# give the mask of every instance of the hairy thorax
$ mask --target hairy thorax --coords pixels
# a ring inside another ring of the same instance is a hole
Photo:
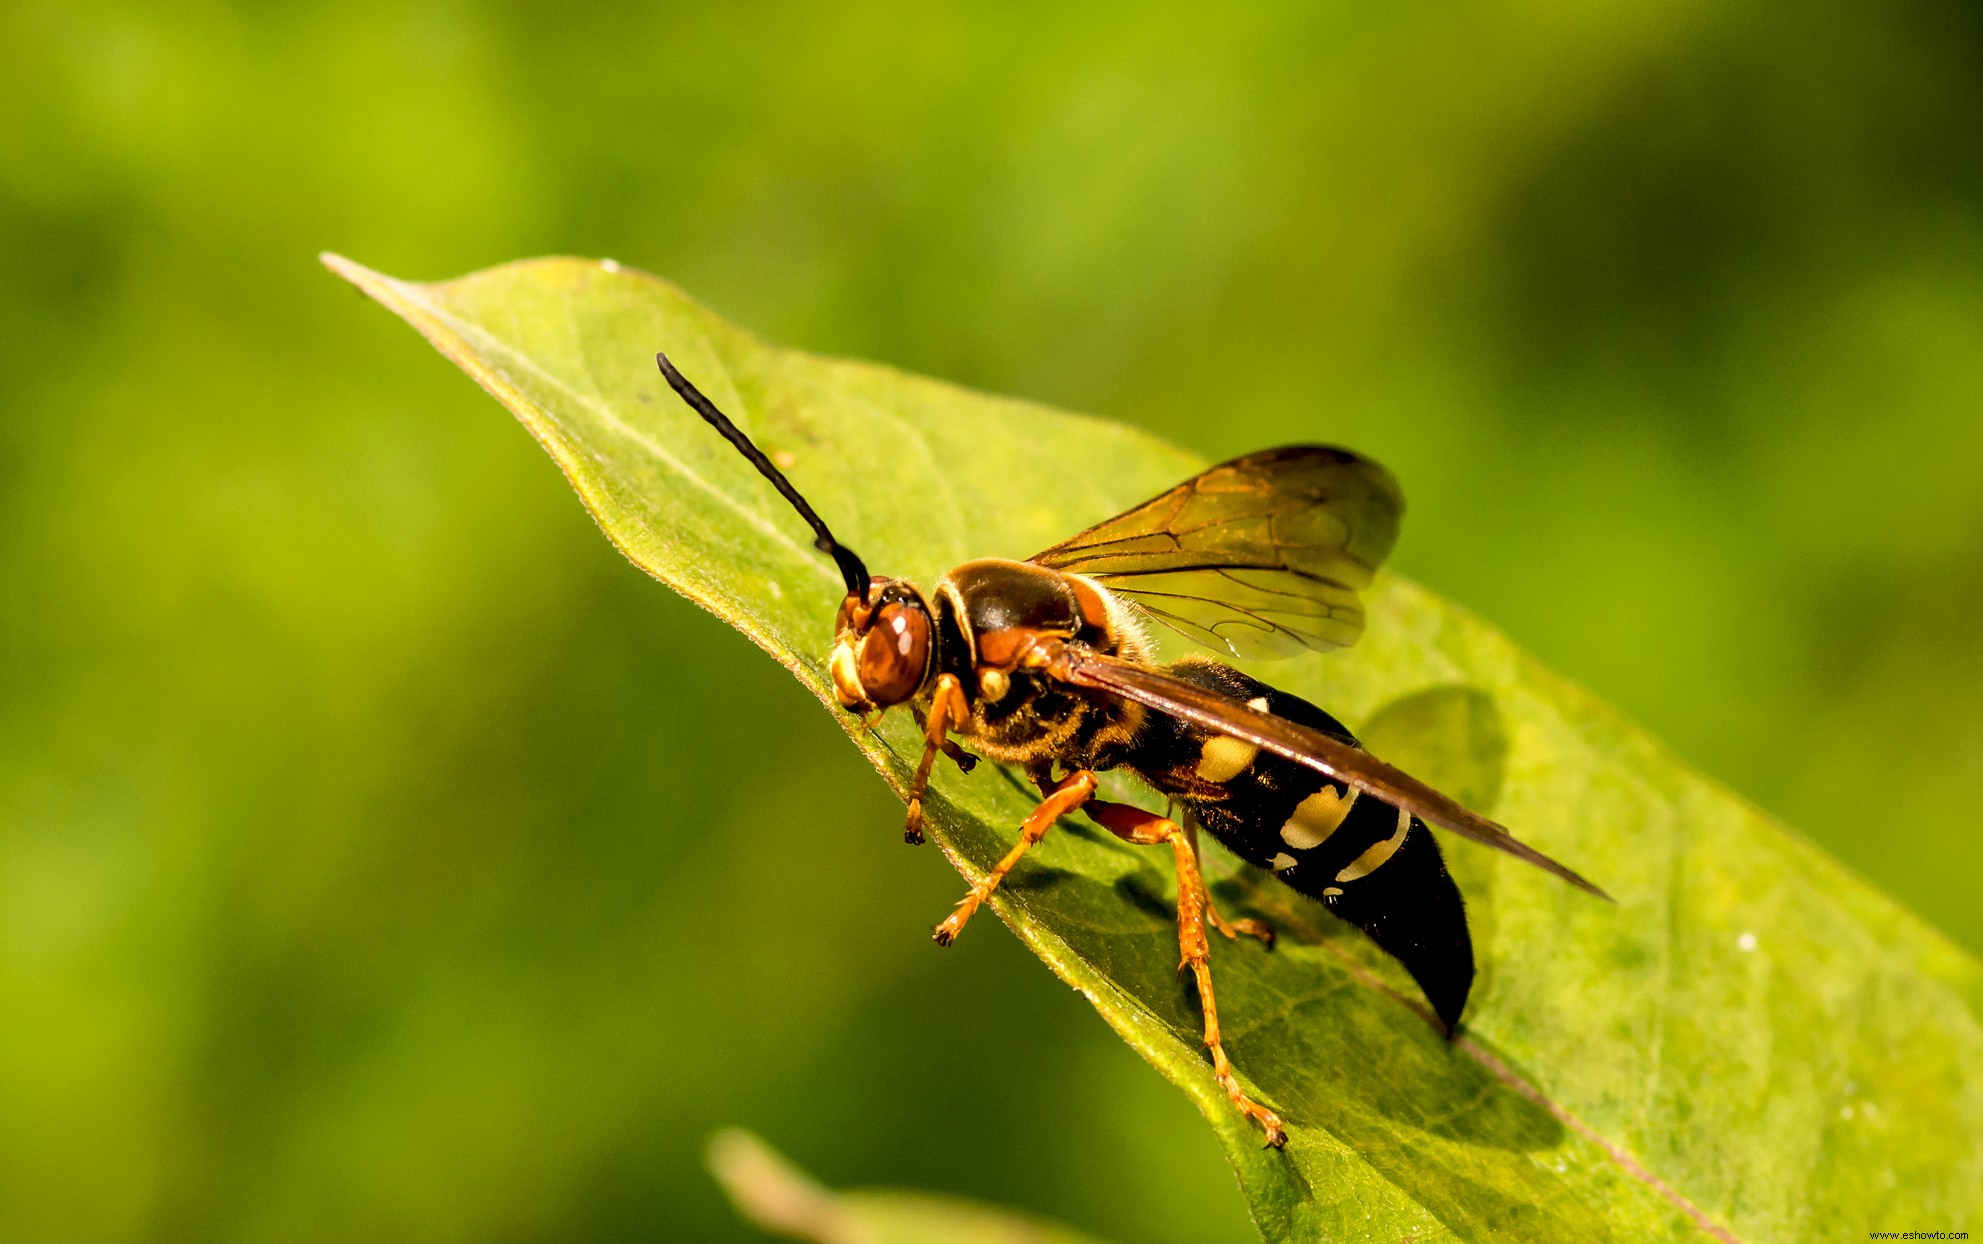
[[[963,744],[988,759],[1037,771],[1057,764],[1066,768],[1110,768],[1119,762],[1145,717],[1143,708],[1047,678],[1034,662],[1054,645],[1072,643],[1135,659],[1144,659],[1149,645],[1131,611],[1093,581],[1026,563],[987,558],[961,565],[939,582],[933,594],[940,628],[956,656],[947,668],[959,678],[971,710]]]
[[[980,694],[971,702],[971,717],[965,734],[965,746],[990,760],[1036,770],[1057,764],[1063,768],[1109,769],[1121,763],[1144,719],[1146,710],[1133,703],[1109,700],[1052,682],[1038,675],[1020,672],[1008,675],[1009,683],[997,701]]]

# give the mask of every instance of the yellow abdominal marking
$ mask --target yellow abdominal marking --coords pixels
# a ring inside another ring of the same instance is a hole
[[[1324,897],[1340,896],[1344,891],[1339,887],[1334,886],[1324,887],[1323,893]]]
[[[1401,846],[1410,828],[1411,818],[1407,810],[1401,807],[1398,811],[1397,830],[1391,837],[1370,847],[1336,875],[1337,882],[1351,882],[1366,876],[1388,861]]]
[[[1325,785],[1298,805],[1281,830],[1281,836],[1288,845],[1298,850],[1309,850],[1321,844],[1340,827],[1361,792],[1355,787],[1348,788],[1347,794],[1339,793],[1334,787]]]
[[[1203,745],[1196,773],[1200,778],[1213,783],[1224,783],[1247,769],[1258,754],[1259,749],[1256,745],[1228,736],[1220,735],[1207,740]]]
[[[1284,852],[1276,854],[1269,862],[1269,868],[1275,871],[1282,871],[1295,867],[1298,862],[1295,858]]]

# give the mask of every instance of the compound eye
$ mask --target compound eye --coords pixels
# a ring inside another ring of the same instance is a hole
[[[859,643],[858,677],[871,702],[880,707],[901,703],[913,697],[922,684],[930,656],[930,624],[926,613],[918,605],[892,602],[882,606],[874,616],[872,625]]]

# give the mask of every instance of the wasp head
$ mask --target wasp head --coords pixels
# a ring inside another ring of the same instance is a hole
[[[911,700],[926,683],[932,664],[932,626],[928,604],[914,586],[903,580],[874,577],[865,599],[849,594],[838,611],[830,670],[837,698],[847,708],[858,713],[882,709]]]
[[[781,470],[662,354],[656,354],[657,365],[671,387],[697,413],[737,449],[793,507],[815,532],[814,546],[833,559],[847,590],[838,614],[830,671],[838,700],[850,710],[863,713],[907,702],[920,691],[933,666],[929,604],[907,581],[871,576],[861,558],[838,540]]]

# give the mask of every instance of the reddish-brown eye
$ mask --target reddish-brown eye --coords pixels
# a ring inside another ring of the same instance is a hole
[[[861,639],[858,652],[858,676],[870,701],[879,708],[911,699],[922,685],[930,654],[930,629],[928,617],[920,607],[893,601],[876,612],[872,625]]]

